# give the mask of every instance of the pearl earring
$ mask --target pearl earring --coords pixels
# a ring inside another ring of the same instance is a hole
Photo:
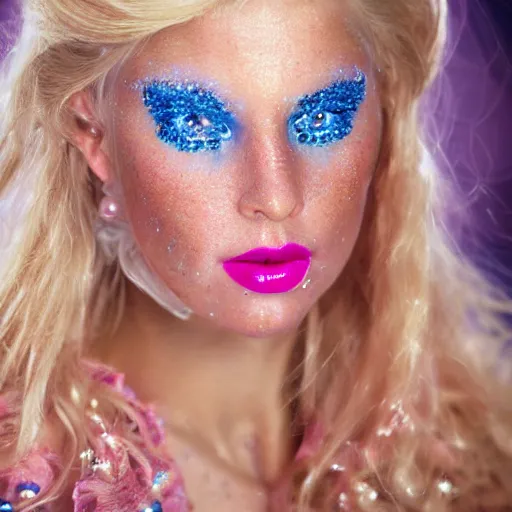
[[[101,201],[99,207],[99,214],[101,218],[107,221],[112,221],[117,219],[119,214],[119,203],[113,198],[109,196],[104,196]]]
[[[95,138],[98,138],[100,134],[98,129],[96,127],[92,126],[89,129],[90,134]]]

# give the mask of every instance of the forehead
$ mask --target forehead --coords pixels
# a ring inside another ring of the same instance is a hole
[[[370,73],[370,62],[354,27],[354,21],[345,0],[249,0],[242,3],[230,2],[186,23],[166,28],[153,36],[138,54],[129,61],[122,74],[125,81],[154,77],[172,76],[178,70],[191,73],[189,78],[207,78],[226,85],[236,96],[258,98],[258,101],[282,101],[283,93],[291,97],[310,92],[315,84],[324,84],[330,78],[339,78],[339,71],[350,71],[356,66],[366,72]]]

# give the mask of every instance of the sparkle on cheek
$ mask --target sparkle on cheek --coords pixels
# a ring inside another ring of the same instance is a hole
[[[298,102],[296,107],[289,119],[288,126],[290,140],[296,144],[308,146],[321,147],[334,143],[348,136],[352,130],[355,117],[360,106],[366,96],[366,77],[362,71],[357,70],[355,78],[339,80],[327,87],[312,94],[303,96]]]
[[[162,80],[153,80],[137,84],[136,88],[142,90],[142,101],[155,122],[157,137],[165,143],[174,147],[179,151],[192,153],[219,150],[222,144],[232,139],[235,123],[233,114],[228,110],[223,102],[211,91],[206,89],[194,82],[178,82]]]

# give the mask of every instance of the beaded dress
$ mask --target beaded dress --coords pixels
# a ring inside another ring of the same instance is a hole
[[[93,398],[88,414],[91,430],[96,434],[90,446],[81,453],[82,468],[80,478],[74,483],[73,494],[74,512],[187,512],[193,510],[185,490],[184,480],[173,458],[166,452],[163,422],[157,416],[151,406],[141,403],[130,388],[125,384],[123,375],[106,366],[88,362],[87,366],[93,380],[110,388],[124,400],[136,417],[126,417],[120,428],[107,427],[103,418],[96,412],[98,401]],[[46,493],[58,477],[60,467],[58,455],[43,446],[36,446],[16,467],[0,471],[0,512],[15,512],[30,506],[30,502],[41,493]],[[13,419],[19,397],[12,391],[0,397],[0,419],[5,420]],[[318,443],[319,429],[309,429],[296,456],[296,461],[307,457]],[[283,485],[273,498],[275,503],[284,503],[288,498],[288,485]],[[37,512],[55,512],[55,507],[50,503],[37,508]]]

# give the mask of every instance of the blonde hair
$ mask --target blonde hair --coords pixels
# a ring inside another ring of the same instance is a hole
[[[433,167],[419,172],[425,150],[417,119],[420,98],[437,71],[445,34],[445,0],[347,0],[377,68],[385,123],[380,162],[370,192],[364,227],[350,260],[339,279],[308,317],[299,399],[304,416],[318,415],[326,431],[326,440],[318,453],[295,469],[296,506],[330,510],[341,491],[329,488],[329,471],[348,442],[364,445],[361,468],[347,468],[348,484],[359,496],[356,506],[362,510],[470,510],[492,503],[502,506],[512,503],[511,406],[506,403],[506,388],[493,377],[494,366],[508,333],[499,316],[511,307],[455,249],[446,234],[440,214],[448,190]],[[69,449],[63,450],[61,479],[39,503],[58,497],[87,438],[82,419],[89,385],[80,363],[84,341],[90,337],[91,318],[105,326],[123,312],[123,279],[117,266],[108,266],[95,242],[93,226],[97,211],[95,183],[80,152],[70,141],[75,120],[67,104],[73,93],[89,88],[99,107],[108,90],[108,78],[116,68],[158,30],[191,19],[222,3],[218,0],[191,0],[186,2],[89,0],[80,3],[70,0],[30,0],[25,7],[25,21],[16,51],[5,64],[3,119],[0,129],[0,192],[4,193],[19,179],[33,182],[33,200],[24,220],[16,255],[8,264],[0,286],[1,390],[21,390],[23,399],[19,415],[0,426],[6,465],[25,454],[50,423],[62,431]],[[435,483],[446,473],[459,488],[455,501],[439,493]],[[122,407],[113,396],[106,396],[114,408]]]

